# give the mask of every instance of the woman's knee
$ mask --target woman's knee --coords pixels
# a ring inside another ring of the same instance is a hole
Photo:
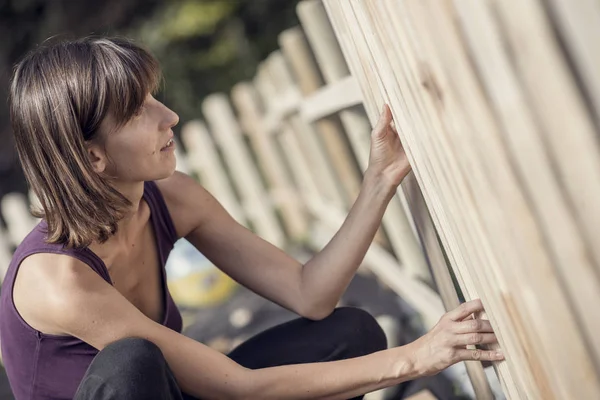
[[[114,342],[108,345],[101,351],[97,355],[92,362],[78,390],[77,399],[105,398],[116,399],[124,398],[131,399],[166,398],[175,399],[180,398],[181,394],[171,373],[160,349],[153,342],[139,338],[126,338]]]
[[[342,340],[348,341],[350,346],[353,347],[366,354],[382,350],[387,348],[387,340],[383,330],[377,321],[371,314],[364,310],[352,307],[342,307],[337,309],[326,319],[330,319],[334,326],[334,330],[338,332],[342,336]]]
[[[162,353],[159,347],[155,344],[147,339],[132,337],[121,339],[111,343],[101,351],[114,353],[122,356],[126,354],[133,357],[162,357]]]
[[[109,363],[114,366],[114,372],[121,374],[126,374],[131,370],[135,375],[138,371],[148,369],[155,370],[165,362],[162,352],[158,346],[149,340],[131,337],[118,340],[106,346],[102,351],[98,353],[97,358],[102,358],[102,364]]]

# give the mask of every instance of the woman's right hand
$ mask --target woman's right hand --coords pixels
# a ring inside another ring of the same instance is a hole
[[[408,345],[411,349],[413,366],[419,376],[428,376],[435,375],[451,365],[461,361],[475,360],[482,361],[500,361],[504,359],[503,353],[499,350],[466,349],[466,345],[477,345],[498,343],[489,320],[473,318],[473,314],[483,311],[483,304],[477,299],[462,304],[455,309],[445,314],[431,331]]]

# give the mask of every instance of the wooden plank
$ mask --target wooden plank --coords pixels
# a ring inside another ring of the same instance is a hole
[[[430,16],[431,10],[428,10],[428,13],[424,12],[423,15],[424,16],[426,15],[427,17],[427,21],[429,21],[431,20]],[[439,86],[441,82],[437,81],[430,82],[432,81],[428,82],[432,86],[436,84]],[[439,101],[439,98],[435,99],[435,97],[441,93],[445,93],[445,91],[441,91],[438,93],[434,93],[434,101],[437,100]],[[462,252],[464,253],[471,249],[466,249]],[[448,103],[449,102],[444,102],[444,105],[447,105]],[[431,29],[431,25],[430,27],[429,25],[427,29]],[[448,113],[448,115],[453,115],[450,113]],[[425,16],[424,18],[423,16],[423,20],[425,20]],[[435,92],[437,91],[433,90],[431,91]],[[448,168],[448,166],[444,166],[447,168]],[[455,217],[455,215],[451,215],[454,217]],[[424,78],[424,79],[427,79],[427,77]],[[423,78],[419,77],[419,78],[423,79]]]
[[[570,59],[581,83],[581,88],[589,99],[590,105],[595,117],[597,130],[600,125],[600,76],[597,69],[600,64],[600,9],[600,3],[596,0],[547,0],[542,2],[536,1],[544,6],[553,17],[553,25],[565,45],[566,56]]]
[[[189,175],[190,173],[190,168],[187,157],[187,154],[181,150],[182,148],[178,138],[174,135],[173,139],[176,145],[175,150],[176,166],[176,170]]]
[[[357,82],[350,76],[333,83],[322,87],[301,101],[299,111],[301,117],[308,122],[312,122],[351,107],[362,103],[362,95]]]
[[[285,92],[279,94],[276,102],[273,103],[264,119],[264,124],[266,132],[272,134],[279,132],[279,128],[282,121],[290,115],[298,111],[301,105],[302,97],[298,89],[292,86],[288,88]]]
[[[489,264],[492,270],[495,262],[494,256],[489,253],[489,251],[469,254],[482,245],[476,241],[469,247],[463,247],[461,254],[456,255],[450,252],[450,256],[453,261],[453,265],[458,265],[457,275],[463,289],[467,291],[468,296],[478,295],[474,283],[482,281],[489,283],[484,283],[483,287],[489,285],[500,284],[503,291],[506,290],[506,286],[502,284],[504,282],[493,275],[488,276],[479,274],[479,269],[471,272],[466,269],[462,272],[460,267],[465,261],[472,265],[482,265]],[[414,89],[419,91],[421,84],[430,94],[431,100],[438,103],[433,103],[434,108],[439,105],[439,96],[442,94],[447,97],[448,87],[439,87],[444,81],[440,82],[440,78],[432,74],[429,64],[430,60],[417,59],[406,54],[403,54],[403,60],[409,60],[414,63],[412,68],[415,72],[410,81],[418,84]],[[430,34],[428,33],[434,29],[428,25],[419,32],[414,32],[403,30],[403,32],[398,34],[411,39],[411,45],[414,47],[410,55],[420,55],[426,50],[419,46],[421,41],[425,42],[425,40]],[[456,143],[459,148],[469,148],[471,142],[468,140],[462,142],[456,141],[463,136],[459,135],[454,137],[440,146],[438,144],[438,155],[450,155],[444,150],[451,147],[452,143]],[[499,320],[510,320],[511,315],[504,313],[507,315],[501,315],[504,311],[502,307],[502,297],[496,301],[493,297],[489,298],[485,292],[482,296],[487,305],[496,303],[500,305],[499,311],[495,312],[500,314]],[[515,335],[512,333],[518,331],[517,327],[521,325],[518,319],[510,323],[517,324],[511,329],[506,329],[507,334],[503,336],[507,336],[505,342],[512,343],[517,341],[511,339],[510,335]],[[465,156],[471,153],[466,152],[456,161],[451,161],[451,165],[460,165],[461,161],[464,164],[466,169],[471,161]],[[410,26],[409,18],[411,22],[409,9],[399,9],[396,14],[406,16],[406,26]],[[505,389],[515,397],[520,396],[515,393],[513,383],[504,381]],[[432,43],[437,43],[446,45],[446,35],[449,33],[439,34],[437,41],[432,39]],[[458,237],[463,242],[454,244],[456,245],[466,246],[464,240],[467,237],[465,233],[457,231]],[[443,233],[447,246],[452,245],[449,240],[456,240],[456,237],[450,236]],[[454,219],[461,215],[459,210],[442,217],[446,218],[450,216]],[[444,113],[444,117],[458,115],[455,110],[448,110],[448,112]],[[477,175],[473,177],[478,179],[480,184],[489,182]],[[448,105],[448,107],[457,105],[453,102],[445,101],[444,106]],[[422,17],[418,21],[422,20],[430,24],[430,19]],[[480,204],[491,204],[487,198],[486,200],[482,200]],[[512,344],[508,346],[518,354],[519,348],[514,349]],[[458,121],[448,121],[450,127]],[[500,364],[497,368],[502,371],[504,364]],[[445,182],[449,177],[442,177],[441,182]],[[486,218],[496,218],[496,215],[491,215]],[[502,338],[503,332],[497,332]],[[425,103],[420,106],[422,107],[429,105]],[[431,102],[428,107],[433,108]],[[424,11],[423,16],[428,15]],[[445,171],[448,167],[443,166]],[[480,170],[476,169],[473,171],[477,172]],[[432,146],[431,143],[425,146]],[[437,49],[432,52],[435,54]],[[467,205],[468,210],[471,207]],[[518,360],[521,358],[514,357]],[[438,43],[441,39],[442,43]],[[430,128],[426,128],[428,132]],[[390,7],[387,11],[390,12]],[[470,173],[473,167],[471,166]],[[519,342],[518,346],[522,345]],[[488,247],[487,244],[484,248]],[[411,3],[406,6],[413,4]],[[449,175],[454,176],[455,174]],[[518,375],[522,376],[523,374]]]
[[[319,186],[318,175],[314,168],[315,165],[307,155],[311,153],[303,151],[303,147],[295,133],[289,119],[284,119],[278,126],[278,132],[273,137],[279,146],[274,146],[282,152],[281,156],[276,159],[281,162],[279,168],[287,168],[290,172],[294,180],[297,191],[302,199],[305,206],[310,202],[324,197]],[[263,121],[277,98],[277,92],[273,84],[264,64],[261,64],[254,80],[254,85],[257,90],[258,96],[264,106],[263,113]],[[308,136],[300,136],[305,138]]]
[[[356,54],[354,68],[363,78],[358,78],[367,98],[373,99],[376,104],[366,108],[372,110],[384,99],[391,102],[396,121],[401,121],[401,138],[409,143],[409,156],[444,245],[467,297],[478,295],[482,298],[507,357],[507,362],[496,365],[508,398],[596,398],[598,380],[585,349],[584,342],[570,309],[570,301],[558,275],[556,258],[547,244],[547,231],[538,214],[537,204],[526,191],[548,182],[524,182],[518,162],[519,152],[506,141],[517,131],[531,140],[532,135],[523,129],[524,120],[532,115],[519,115],[508,122],[500,107],[512,104],[511,112],[527,113],[528,107],[514,107],[515,96],[506,98],[504,105],[496,96],[519,87],[506,80],[510,67],[499,63],[502,59],[488,53],[503,49],[489,39],[486,29],[496,29],[494,20],[486,17],[486,3],[470,2],[469,13],[481,13],[462,29],[474,29],[469,39],[480,44],[469,54],[455,26],[456,19],[449,2],[441,3],[427,0],[396,2],[387,0],[382,2],[351,1],[347,3],[326,2],[337,20],[345,46]],[[391,17],[396,23],[382,24],[375,22]],[[510,133],[505,128],[508,123],[517,125]],[[573,249],[577,244],[567,239],[567,245]],[[547,163],[544,170],[554,170]]]
[[[2,214],[7,225],[8,237],[14,246],[18,246],[22,241],[30,232],[34,228],[36,221],[30,213],[28,208],[28,204],[26,196],[20,193],[13,192],[4,195],[1,200],[0,207]]]
[[[324,7],[321,1],[312,0],[299,3],[297,9],[303,27],[325,81],[330,86],[349,78],[349,71],[338,42]],[[391,247],[402,263],[412,275],[426,281],[431,281],[431,276],[421,248],[409,219],[404,211],[402,201],[399,196],[395,196],[389,203],[382,221],[385,231],[388,235]],[[369,157],[371,125],[362,107],[351,110],[341,110],[339,115],[362,171],[367,170]],[[300,35],[294,31],[290,31],[290,35]]]
[[[363,76],[367,76],[368,67],[364,67],[360,60],[356,60],[356,62],[354,65],[356,71]],[[353,48],[347,51],[350,58],[354,57],[357,53],[355,49]],[[340,28],[341,31],[346,32],[347,26],[342,24],[342,28]],[[350,44],[353,45],[353,38],[349,38],[352,40],[346,41],[346,45]],[[412,181],[407,178],[406,183],[408,184]],[[376,93],[371,93],[370,96],[376,96]],[[376,115],[374,110],[372,115]]]
[[[363,88],[366,97],[370,98],[375,103],[366,106],[373,120],[376,116],[377,103],[381,104],[382,100],[381,93],[386,93],[379,77],[373,72],[377,71],[377,66],[373,65],[373,61],[366,62],[366,58],[370,55],[370,50],[362,33],[354,35],[350,28],[358,25],[352,9],[344,8],[345,4],[341,4],[333,2],[326,2],[333,20],[337,22],[338,36],[342,38],[342,43],[346,48],[345,53],[350,61],[354,75],[360,75],[359,81],[364,83]],[[413,126],[414,122],[407,117],[411,116],[397,105],[399,111],[394,115],[403,140],[406,144],[405,136],[409,131],[403,127]],[[441,230],[441,235],[448,249],[448,256],[454,265],[465,263],[464,256],[459,252],[453,251],[453,247],[448,247],[448,242],[452,237]],[[438,206],[432,208],[434,219],[439,228],[440,217],[445,215],[439,207],[440,200],[431,200],[433,194],[428,186],[422,186],[428,201]],[[468,275],[463,276],[458,269],[457,274],[467,298],[478,297]],[[430,171],[431,167],[427,165],[429,160],[425,159],[420,163],[421,167],[414,170],[420,182],[424,181],[422,175]],[[414,160],[411,145],[407,149],[412,165],[417,165]],[[427,135],[428,131],[420,127],[420,134]],[[364,55],[360,59],[358,55]],[[347,17],[352,19],[346,21]]]
[[[6,273],[12,258],[11,245],[10,241],[4,229],[0,225],[0,283],[2,282]]]
[[[243,140],[241,130],[235,118],[227,97],[223,94],[213,94],[204,99],[202,106],[203,112],[212,129],[215,141],[219,146],[227,164],[231,171],[232,177],[243,199],[244,207],[257,234],[266,240],[279,247],[283,247],[285,240],[285,236],[270,204],[267,200],[265,190],[249,153],[248,149]]]
[[[449,270],[450,266],[446,262],[443,251],[439,241],[435,227],[416,180],[412,179],[405,184],[405,190],[418,231],[419,237],[425,251],[436,287],[446,311],[453,310],[461,304]],[[492,391],[481,362],[475,361],[464,362],[475,396],[477,400],[493,400],[494,398]]]
[[[588,308],[589,303],[600,303],[600,248],[595,243],[600,234],[600,152],[594,125],[558,44],[554,39],[554,33],[543,8],[536,0],[493,2],[500,20],[498,26],[511,49],[509,61],[513,61],[516,79],[522,84],[523,99],[528,99],[540,144],[544,147],[549,161],[552,165],[556,190],[564,196],[563,213],[559,214],[539,203],[536,207],[547,231],[550,244],[562,272],[562,279],[567,284],[572,301],[578,309],[580,324],[587,333],[587,340],[595,354],[596,371],[600,367],[600,339],[596,333],[600,328],[600,313],[590,316]],[[564,225],[556,217],[561,215],[570,222]],[[529,164],[529,156],[523,153],[524,161]],[[538,197],[538,202],[548,202],[545,198]],[[561,227],[578,231],[574,234]],[[536,168],[528,164],[527,169]],[[558,224],[562,229],[554,229]],[[540,70],[539,65],[546,66]]]
[[[256,92],[251,84],[246,82],[235,85],[231,95],[233,103],[238,112],[238,119],[243,130],[248,134],[259,164],[270,186],[269,191],[272,199],[279,199],[276,203],[281,210],[282,218],[287,232],[292,240],[300,241],[304,240],[307,234],[308,224],[306,220],[306,211],[299,200],[299,195],[290,184],[291,178],[283,166],[283,162],[280,158],[280,154],[274,146],[274,138],[270,136],[262,124],[261,112],[259,108],[259,100]]]
[[[521,87],[521,83],[510,64],[510,55],[506,52],[505,41],[496,23],[491,9],[476,2],[465,3],[457,2],[456,7],[466,39],[483,84],[503,129],[503,137],[512,156],[513,164],[523,182],[522,189],[535,211],[536,221],[544,236],[547,255],[554,266],[557,276],[575,295],[571,300],[588,334],[588,339],[595,341],[594,347],[597,351],[600,347],[596,332],[600,323],[600,310],[590,310],[588,304],[600,302],[600,283],[593,273],[593,264],[585,247],[585,243],[565,196],[567,190],[563,189],[553,171],[557,168],[565,173],[570,165],[584,175],[590,173],[561,158],[553,160],[548,152],[546,144],[554,136],[552,128],[542,122],[543,129],[537,126],[531,104],[539,104],[538,111],[548,111],[549,102],[538,99],[529,100]],[[583,371],[588,374],[596,375],[592,361],[577,328],[577,323],[570,317],[562,326],[552,327],[556,335],[546,346],[547,369],[556,393],[564,396],[576,396],[582,398],[600,397],[600,386],[597,381],[584,379],[575,384]],[[538,90],[542,90],[541,85],[549,85],[543,92],[551,96],[553,81],[559,82],[562,76],[555,65],[544,70],[551,77],[544,83],[538,78],[530,78],[529,83],[538,82]],[[569,302],[564,295],[559,296],[557,287],[555,302],[544,303],[550,306],[547,312],[555,314],[559,309],[565,316],[572,315]],[[569,351],[563,346],[556,347],[566,335],[572,336],[573,342]],[[588,193],[597,192],[599,182],[588,181],[592,186],[586,189]],[[571,138],[584,138],[580,129],[572,133]],[[576,139],[564,139],[565,148],[576,143]],[[578,128],[582,129],[583,114],[579,112]],[[589,154],[596,148],[580,149]],[[550,55],[541,48],[539,54]],[[569,121],[577,118],[577,114],[569,117]],[[557,120],[546,115],[552,122]],[[536,23],[534,18],[527,22]],[[575,373],[572,368],[580,368]],[[568,89],[564,94],[569,95]]]
[[[389,283],[390,287],[405,298],[417,309],[423,313],[425,323],[428,327],[432,327],[438,321],[444,310],[439,297],[427,285],[412,278],[402,271],[401,266],[393,256],[379,246],[372,245],[366,258],[371,270],[382,279]],[[306,196],[310,191],[300,190],[311,213],[317,218],[315,236],[311,236],[312,243],[320,249],[331,239],[331,235],[339,229],[345,219],[345,211],[325,201],[318,195]],[[292,133],[292,125],[283,123],[282,126],[284,131],[277,134],[277,137],[287,139],[282,147],[286,154],[289,167],[295,174],[298,180],[310,187],[310,174],[306,174],[310,169],[308,161],[301,150],[296,138]],[[257,92],[261,93],[263,102],[277,97],[271,92],[267,80],[271,78],[259,72],[256,82],[257,87],[263,87]]]
[[[278,57],[276,53],[270,57],[272,61],[273,72],[276,76],[276,82],[289,85],[293,85],[294,80],[305,98],[317,91],[323,84],[318,67],[314,61],[314,57],[299,27],[295,27],[283,32],[280,36],[280,46],[285,59]],[[344,192],[347,209],[351,206],[359,193],[362,180],[362,174],[352,153],[339,120],[335,115],[319,119],[312,124],[318,133]],[[291,74],[278,72],[284,70],[285,60],[289,65]],[[294,79],[287,82],[289,78]],[[291,37],[292,40],[285,40]]]
[[[308,170],[317,186],[319,193],[326,201],[342,207],[346,207],[342,189],[339,184],[332,166],[328,159],[319,136],[312,126],[303,121],[297,114],[288,115],[282,122],[285,127],[289,127],[296,137],[296,141],[301,145],[300,149],[303,153],[305,158],[309,161]],[[258,68],[257,79],[261,79],[261,83],[256,85],[264,100],[267,108],[267,114],[270,114],[269,110],[277,106],[273,105],[278,101],[279,95],[289,89],[293,85],[281,53],[275,53]]]
[[[182,139],[188,151],[188,160],[190,167],[198,176],[203,185],[223,206],[236,221],[247,227],[248,223],[244,211],[237,198],[234,191],[221,160],[218,156],[218,152],[214,142],[211,137],[205,124],[200,121],[196,120],[186,123],[182,128],[181,133]]]

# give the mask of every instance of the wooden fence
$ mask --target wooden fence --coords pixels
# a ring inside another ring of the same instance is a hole
[[[347,1],[325,0],[325,4],[354,77],[358,80],[371,121],[383,102],[390,103],[413,168],[451,264],[467,297],[481,297],[508,359],[496,366],[507,397],[517,399],[600,399],[598,372],[600,361],[600,338],[595,334],[600,323],[599,248],[592,243],[600,231],[600,155],[598,144],[600,42],[600,6],[599,2],[555,0],[457,1]]]
[[[192,172],[238,221],[278,247],[304,243],[319,251],[338,230],[358,193],[368,160],[370,131],[384,102],[389,104],[414,172],[406,178],[386,211],[381,227],[364,260],[364,266],[420,313],[425,328],[431,328],[445,311],[460,304],[452,274],[466,298],[482,298],[507,360],[493,365],[507,399],[600,399],[600,248],[592,241],[600,235],[600,72],[600,3],[589,0],[400,0],[305,0],[297,8],[301,26],[284,31],[279,38],[280,48],[262,62],[253,80],[237,84],[230,94],[216,93],[203,100],[204,120],[187,122],[180,133],[186,151],[177,167]],[[8,223],[8,234],[0,231],[0,267],[6,267],[10,247],[17,244],[34,221],[25,214],[21,202],[14,196],[4,199],[1,209]],[[494,399],[481,363],[465,363],[476,399]]]
[[[260,64],[254,80],[237,84],[229,95],[215,93],[205,100],[203,109],[207,125],[200,121],[189,122],[182,129],[182,137],[192,160],[189,164],[201,180],[239,221],[253,227],[256,232],[276,245],[287,243],[302,242],[319,251],[340,227],[359,190],[363,172],[367,166],[372,122],[366,112],[363,93],[358,80],[352,76],[322,2],[308,1],[300,4],[298,14],[302,26],[284,31],[279,38],[281,50],[276,51]],[[436,231],[414,176],[409,176],[403,189],[392,200],[383,219],[382,227],[364,260],[364,266],[410,304],[421,314],[425,328],[433,327],[445,310],[456,307],[459,301]],[[492,393],[480,363],[468,363],[467,368],[477,398],[492,399]],[[272,232],[260,231],[262,225],[272,226]],[[220,176],[231,176],[230,181],[216,180]],[[274,214],[278,217],[279,225],[272,224]],[[245,140],[249,147],[235,145]],[[216,149],[220,149],[222,157],[215,157]],[[431,288],[434,281],[437,291]]]

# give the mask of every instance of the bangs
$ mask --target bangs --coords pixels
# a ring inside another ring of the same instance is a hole
[[[35,216],[47,220],[47,243],[61,243],[69,247],[84,247],[96,241],[103,243],[117,231],[119,223],[132,203],[114,188],[108,178],[94,171],[85,142],[97,140],[102,143],[105,132],[101,126],[108,116],[112,117],[111,125],[119,127],[129,122],[140,110],[148,94],[156,94],[163,79],[158,62],[147,50],[130,40],[120,38],[86,37],[74,40],[49,40],[26,55],[15,67],[10,87],[9,102],[11,124],[22,168],[30,187],[34,189],[42,208],[33,210]]]
[[[93,49],[96,60],[92,67],[95,71],[92,74],[99,90],[98,95],[98,103],[100,107],[114,116],[117,127],[124,125],[139,112],[147,95],[158,93],[162,80],[162,74],[158,60],[147,51],[138,45],[124,39],[113,38],[109,39],[97,39],[92,42],[96,45]]]

